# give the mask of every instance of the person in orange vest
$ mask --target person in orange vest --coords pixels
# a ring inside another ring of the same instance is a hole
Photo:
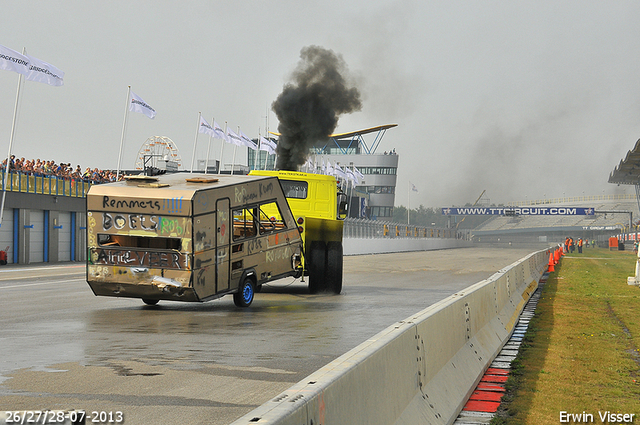
[[[578,241],[577,246],[578,244],[578,253],[582,253],[583,241],[581,237]]]
[[[568,236],[565,240],[564,248],[564,252],[567,253],[569,252],[569,245],[570,239]]]

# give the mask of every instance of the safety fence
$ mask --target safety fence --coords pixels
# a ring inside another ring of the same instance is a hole
[[[80,179],[66,178],[50,175],[45,176],[33,175],[14,171],[10,171],[6,181],[6,189],[5,186],[5,178],[6,170],[1,170],[2,182],[2,190],[16,192],[51,195],[75,197],[85,197],[92,183]]]
[[[611,201],[613,200],[618,201],[636,201],[636,194],[612,194],[606,195],[602,195],[595,195],[563,197],[533,200],[517,201],[508,202],[506,206],[529,206],[551,204],[571,203],[582,202]]]
[[[262,424],[267,425],[333,424],[358,425],[429,424],[452,424],[484,373],[510,336],[526,303],[538,286],[538,282],[546,269],[551,250],[545,249],[534,253],[507,267],[485,280],[477,283],[423,310],[377,334],[251,412],[235,421],[232,425]]]
[[[344,222],[344,238],[441,238],[471,240],[471,235],[469,230],[458,230],[450,228],[441,228],[402,224],[384,221],[363,219],[347,218]]]

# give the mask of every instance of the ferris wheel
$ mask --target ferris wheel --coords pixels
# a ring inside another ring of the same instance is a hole
[[[181,158],[177,147],[173,141],[169,138],[164,136],[154,136],[147,139],[139,150],[135,164],[135,170],[141,170],[145,169],[145,160],[147,167],[157,167],[158,161],[162,160],[166,161],[167,160],[172,161],[178,164],[178,168],[182,166]]]

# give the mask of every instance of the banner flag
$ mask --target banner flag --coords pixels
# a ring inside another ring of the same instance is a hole
[[[272,141],[267,139],[262,136],[260,138],[260,145],[259,149],[267,152],[272,155],[276,153],[275,148],[276,150],[276,144]]]
[[[52,86],[62,86],[63,84],[64,72],[52,65],[39,59],[26,55],[29,59],[30,62],[29,67],[29,73],[25,75],[27,80],[45,83]]]
[[[29,74],[29,65],[30,65],[28,57],[18,52],[4,46],[0,45],[0,69],[8,70],[19,73],[25,75],[25,76]]]
[[[240,136],[231,130],[231,128],[227,128],[227,142],[239,146],[243,146],[242,140]]]
[[[222,128],[214,121],[213,128],[215,133],[214,137],[221,139],[229,144],[230,142],[226,134]]]
[[[410,182],[409,182],[412,191],[418,192],[418,190],[414,184]]]
[[[132,91],[131,92],[131,98],[129,107],[129,111],[132,111],[144,114],[145,115],[152,119],[156,116],[156,111],[141,98]]]
[[[595,208],[567,207],[540,207],[532,206],[530,207],[480,207],[458,208],[454,207],[442,208],[442,215],[505,215],[509,216],[522,215],[543,215],[562,216],[595,215]]]
[[[200,119],[199,128],[199,133],[207,134],[213,137],[216,137],[216,132],[214,128],[206,121],[202,115],[201,115]]]
[[[355,184],[358,184],[357,179],[355,175],[352,170],[347,167],[345,167],[345,172],[347,179]]]
[[[354,170],[353,168],[354,173],[358,179],[358,183],[364,179],[364,174],[362,174],[354,165]]]
[[[246,146],[254,150],[257,150],[258,148],[255,142],[254,142],[247,136],[241,131],[240,132],[240,136],[242,143],[242,145]]]

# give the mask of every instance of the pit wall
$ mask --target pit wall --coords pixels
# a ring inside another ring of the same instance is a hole
[[[547,267],[550,250],[542,250],[529,255],[496,273],[491,277],[445,299],[386,329],[320,369],[278,396],[236,421],[232,425],[268,424],[287,425],[343,425],[433,424],[452,424],[484,373],[513,331],[521,312]]]
[[[473,242],[468,240],[451,238],[447,239],[415,239],[411,238],[395,239],[369,238],[351,238],[345,237],[343,240],[343,247],[344,255],[356,255],[375,254],[399,252],[422,251],[469,247],[473,246]]]

